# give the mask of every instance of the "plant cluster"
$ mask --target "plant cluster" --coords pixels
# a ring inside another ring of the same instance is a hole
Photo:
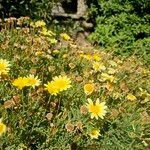
[[[46,23],[41,20],[34,22],[27,17],[20,18],[22,19],[10,18],[6,19],[5,22],[1,22],[0,43],[0,119],[0,149],[10,150],[25,149],[53,150],[78,149],[103,149],[107,150],[118,149],[122,150],[131,149],[143,149],[148,148],[148,143],[149,119],[148,108],[150,101],[150,83],[149,78],[150,70],[142,62],[143,58],[139,58],[134,55],[127,57],[121,57],[113,55],[113,53],[107,53],[102,50],[98,50],[92,46],[90,49],[79,44],[66,33],[57,34],[53,31],[46,27]]]
[[[122,55],[134,53],[139,54],[149,54],[150,44],[150,24],[149,26],[150,16],[149,12],[150,8],[150,2],[146,0],[126,0],[128,1],[121,0],[123,1],[117,0],[96,0],[98,1],[93,1],[88,3],[92,6],[91,7],[89,11],[89,15],[92,20],[95,21],[95,27],[94,32],[90,35],[90,40],[100,45],[101,46],[109,48],[111,51],[112,47],[116,52],[118,54],[122,54]]]

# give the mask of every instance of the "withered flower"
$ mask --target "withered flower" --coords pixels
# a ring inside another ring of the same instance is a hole
[[[74,130],[74,125],[70,123],[67,123],[65,126],[65,127],[68,133],[69,132],[73,132]]]

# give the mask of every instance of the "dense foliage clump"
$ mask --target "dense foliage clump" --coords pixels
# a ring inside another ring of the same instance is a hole
[[[94,43],[98,43],[101,46],[107,47],[115,49],[116,52],[120,54],[135,53],[141,54],[145,53],[149,54],[150,44],[150,23],[149,25],[150,17],[150,12],[149,14],[150,6],[150,2],[146,0],[126,0],[128,1],[121,0],[123,1],[115,0],[96,0],[98,1],[93,1],[89,14],[90,15],[92,20],[95,21],[96,19],[96,23],[94,31],[91,35],[90,38]]]

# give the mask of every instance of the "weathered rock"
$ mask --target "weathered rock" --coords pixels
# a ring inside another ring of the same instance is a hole
[[[86,0],[77,0],[77,7],[76,5],[77,9],[77,12],[75,13],[66,13],[65,11],[65,7],[64,9],[61,2],[55,3],[52,9],[52,13],[51,14],[52,16],[65,17],[69,17],[73,19],[79,19],[85,15],[87,9]]]
[[[94,25],[92,25],[94,24],[89,22],[83,21],[82,24],[83,27],[87,29],[89,29],[93,28]]]

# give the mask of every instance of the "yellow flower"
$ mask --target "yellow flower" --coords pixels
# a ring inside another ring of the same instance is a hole
[[[90,60],[92,59],[92,56],[89,54],[85,54],[84,57],[85,59]]]
[[[150,101],[150,94],[147,92],[148,91],[141,88],[139,88],[140,90],[140,94],[139,95],[142,100],[141,104],[142,103],[145,103],[149,101]]]
[[[46,25],[46,23],[42,20],[37,21],[35,23],[35,27],[42,27]]]
[[[32,27],[36,27],[35,26],[34,22],[30,22],[30,26]]]
[[[48,31],[46,27],[44,27],[43,26],[42,31],[40,31],[41,34],[46,35],[47,35],[47,31]]]
[[[150,71],[146,69],[143,69],[143,74],[148,75],[150,75]]]
[[[47,40],[49,40],[51,44],[56,44],[57,42],[58,41],[54,38],[50,38]]]
[[[24,87],[28,85],[28,83],[27,78],[23,77],[18,77],[20,78],[15,79],[12,84],[17,87],[19,88],[17,89],[21,89],[20,90]]]
[[[88,99],[87,107],[89,112],[91,113],[91,117],[93,120],[94,116],[97,120],[99,116],[101,118],[103,119],[106,113],[107,105],[106,107],[105,102],[100,103],[99,100],[100,99],[97,99],[95,105],[94,105],[92,100],[90,99]]]
[[[102,73],[101,76],[101,77],[103,81],[107,81],[114,82],[115,81],[115,77],[106,73]]]
[[[26,78],[27,80],[27,86],[31,86],[31,87],[35,88],[35,86],[39,86],[41,82],[38,78],[39,77],[34,77],[34,75],[30,75]]]
[[[67,78],[67,76],[62,76],[64,77],[60,76],[56,77],[58,76],[54,77],[52,81],[50,82],[47,83],[49,84],[45,84],[45,86],[49,93],[53,95],[56,95],[60,92],[66,90],[71,87],[70,82],[71,84],[70,78]]]
[[[9,72],[10,68],[9,67],[10,65],[8,61],[4,59],[0,59],[0,75],[5,74],[7,74]]]
[[[51,31],[52,30],[48,30],[46,29],[48,28],[44,27],[43,26],[42,31],[40,31],[41,34],[47,36],[54,36],[56,34]]]
[[[68,54],[65,54],[61,57],[65,59],[68,57]]]
[[[50,81],[52,82],[48,82],[47,84],[44,84],[46,88],[51,95],[57,95],[59,92],[59,90],[54,81]]]
[[[84,58],[88,60],[92,60],[92,55],[90,54],[84,54],[82,53],[81,52],[80,57]]]
[[[84,54],[82,53],[80,54],[79,55],[79,56],[84,58]]]
[[[85,94],[90,95],[94,90],[94,84],[93,83],[89,83],[84,85],[84,90]]]
[[[42,51],[37,51],[35,54],[35,56],[41,56],[45,53]]]
[[[98,54],[94,54],[93,58],[94,58],[95,61],[100,61],[101,59],[101,58]]]
[[[90,135],[91,139],[98,139],[98,138],[100,135],[99,130],[95,129],[93,129],[89,135]]]
[[[53,51],[54,54],[58,54],[60,51],[56,49],[54,50]]]
[[[116,72],[116,70],[112,68],[108,68],[108,74],[115,74]]]
[[[59,91],[63,91],[66,90],[72,86],[70,85],[71,83],[70,77],[69,79],[67,76],[60,76],[62,75],[58,76],[57,78],[57,76],[53,78],[53,80],[56,86]]]
[[[60,35],[64,40],[69,41],[71,39],[69,35],[65,33],[61,33]]]
[[[96,71],[102,71],[106,69],[106,67],[102,64],[101,64],[98,62],[93,62],[93,69]]]
[[[2,119],[0,119],[0,136],[2,136],[2,134],[6,132],[6,126],[3,122],[2,124]]]
[[[127,96],[127,99],[131,101],[135,101],[137,98],[131,93],[130,92]]]

